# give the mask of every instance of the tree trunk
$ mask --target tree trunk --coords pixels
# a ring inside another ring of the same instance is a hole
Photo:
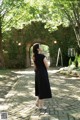
[[[31,66],[30,57],[30,44],[27,44],[26,47],[26,67],[30,67]]]
[[[4,66],[4,60],[2,48],[2,26],[1,15],[0,17],[0,68],[3,68]]]
[[[72,28],[74,29],[74,31],[76,38],[79,48],[80,48],[80,27],[79,26],[77,27]]]

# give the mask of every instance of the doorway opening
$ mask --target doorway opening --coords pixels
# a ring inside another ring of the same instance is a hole
[[[49,46],[44,44],[40,44],[40,46],[42,50],[42,55],[43,53],[46,57],[48,61],[48,62],[50,66],[50,57]],[[33,46],[31,46],[30,50],[30,54],[31,66],[34,66],[33,61],[32,57],[33,59]]]

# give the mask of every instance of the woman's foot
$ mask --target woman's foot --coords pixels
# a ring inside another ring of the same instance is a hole
[[[46,105],[45,107],[44,105],[44,101],[41,99],[37,98],[36,103],[36,107],[38,107],[40,109],[47,109]]]
[[[39,107],[39,103],[37,101],[35,105],[37,106],[35,107]]]

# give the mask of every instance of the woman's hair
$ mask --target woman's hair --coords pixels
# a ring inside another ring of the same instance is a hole
[[[33,45],[33,51],[34,55],[37,55],[38,54],[39,44],[40,43],[37,43]]]

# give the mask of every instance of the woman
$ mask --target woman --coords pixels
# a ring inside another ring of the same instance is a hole
[[[33,57],[35,72],[35,94],[37,97],[36,106],[40,108],[43,108],[44,104],[43,98],[44,99],[51,98],[52,97],[51,92],[50,85],[48,77],[48,72],[47,71],[48,65],[46,57],[42,54],[41,53],[40,45],[37,43],[33,46],[33,55],[34,53]]]

